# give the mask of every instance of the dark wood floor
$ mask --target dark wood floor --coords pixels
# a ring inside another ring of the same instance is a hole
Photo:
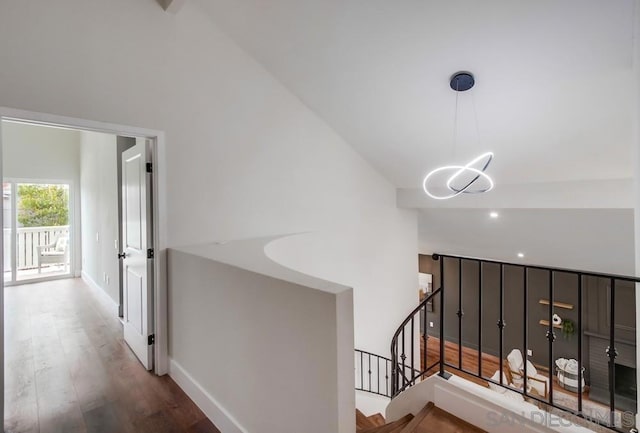
[[[452,373],[482,386],[487,386],[488,382],[476,376],[478,373],[478,354],[477,350],[462,346],[462,370],[474,374],[466,374],[465,372],[447,367],[446,370]],[[578,398],[577,393],[565,390],[558,384],[557,377],[553,376],[552,380],[552,384],[554,391],[554,403],[559,406],[564,406],[573,410],[577,410],[578,404]],[[486,353],[482,353],[482,369],[481,376],[484,378],[490,378],[500,367],[499,358]],[[427,344],[427,365],[431,365],[439,360],[440,346],[440,339],[433,337],[429,337]],[[445,341],[445,362],[450,365],[459,366],[459,346],[453,342]],[[606,412],[608,406],[591,400],[589,396],[589,389],[587,386],[582,394],[583,401],[583,405],[589,405],[589,408],[594,409],[602,410]],[[421,368],[424,368],[424,340],[421,339]],[[537,365],[537,369],[544,375],[549,377],[548,371],[543,371],[543,367]],[[438,373],[437,367],[431,371],[429,375]],[[537,397],[548,402],[548,396],[544,398],[539,396]]]
[[[123,341],[121,324],[80,279],[63,280],[5,288],[5,413],[4,428],[6,433],[165,433],[171,432],[206,433],[221,433],[168,376],[158,377],[146,371],[137,360]]]

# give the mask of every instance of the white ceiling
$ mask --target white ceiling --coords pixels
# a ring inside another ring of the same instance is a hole
[[[527,262],[613,272],[633,273],[633,211],[615,208],[626,207],[633,192],[626,185],[633,176],[632,155],[633,113],[633,44],[634,0],[544,0],[530,1],[492,0],[194,0],[224,31],[314,111],[399,189],[399,206],[420,208],[420,243],[424,252],[436,251],[514,261],[516,250],[525,250]],[[494,151],[496,156],[489,170],[497,185],[491,196],[459,197],[446,203],[427,199],[418,191],[425,173],[442,164],[465,162],[486,149]],[[471,91],[460,94],[458,142],[453,146],[454,93],[448,86],[449,77],[460,69],[474,72],[477,83]],[[487,225],[487,207],[503,208],[504,217]],[[603,196],[616,198],[601,206]]]
[[[428,170],[446,162],[464,161],[488,148],[497,154],[490,171],[499,184],[631,177],[631,108],[633,0],[544,0],[532,1],[490,0],[399,0],[196,0],[219,26],[325,120],[397,187],[417,187]],[[477,87],[460,96],[458,154],[453,153],[453,121],[455,94],[448,86],[449,75],[459,70],[470,70],[476,75]],[[474,123],[473,99],[477,109],[479,135]]]

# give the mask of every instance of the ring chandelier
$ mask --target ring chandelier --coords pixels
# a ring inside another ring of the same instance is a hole
[[[492,179],[486,172],[486,170],[492,161],[494,156],[493,152],[486,152],[464,165],[450,165],[438,167],[427,174],[423,181],[423,188],[426,194],[433,199],[442,200],[453,198],[461,194],[477,194],[487,192],[493,189],[494,183]],[[475,85],[475,80],[472,74],[467,72],[458,72],[451,77],[450,86],[456,92],[456,110],[454,124],[454,147],[457,127],[457,102],[459,93],[470,89]],[[432,192],[435,181],[435,175],[439,174],[442,175],[452,173],[447,179],[445,183],[446,187],[450,192],[445,194],[436,194]],[[464,177],[470,177],[471,179],[465,183],[458,184]]]

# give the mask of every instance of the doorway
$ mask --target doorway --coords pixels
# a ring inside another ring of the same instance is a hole
[[[3,209],[4,219],[3,230],[4,252],[4,285],[13,285],[29,281],[41,281],[57,278],[65,278],[73,274],[72,257],[73,251],[72,244],[72,186],[70,181],[50,182],[4,179],[3,184]]]
[[[150,243],[153,247],[152,256],[155,264],[150,275],[149,333],[154,337],[149,339],[150,351],[154,357],[153,372],[159,376],[168,373],[168,363],[166,321],[166,291],[165,264],[166,224],[163,210],[166,184],[164,163],[165,159],[164,134],[158,131],[126,126],[116,125],[81,119],[77,119],[0,107],[0,143],[5,122],[15,122],[88,132],[97,132],[132,138],[143,139],[148,146],[150,160],[145,166],[154,169],[148,185],[154,196],[150,210],[153,227],[150,233]],[[68,252],[69,259],[67,263],[41,263],[40,272],[65,271],[72,277],[78,276],[81,268],[81,259],[83,254],[77,246],[81,243],[80,236],[74,236],[73,216],[78,216],[72,207],[79,206],[79,182],[32,182],[27,179],[7,178],[3,185],[3,203],[11,203],[11,206],[5,206],[2,216],[3,224],[3,234],[0,265],[4,277],[0,284],[0,301],[2,305],[0,312],[4,311],[4,286],[13,281],[19,281],[20,270],[18,269],[20,262],[16,252],[20,249],[15,238],[20,224],[17,217],[19,189],[21,185],[35,185],[39,187],[56,186],[69,195],[69,205],[72,209],[69,219]],[[64,238],[66,233],[60,229],[49,235],[48,242],[42,246],[53,244],[52,250],[61,249],[64,241],[58,242],[57,238]],[[5,316],[3,312],[0,336],[2,340],[2,355],[5,355],[4,342]],[[116,245],[112,245],[112,251],[116,253]],[[0,410],[5,405],[0,401]],[[78,217],[77,226],[81,225]],[[7,175],[0,171],[0,175]],[[75,197],[77,204],[73,204]]]

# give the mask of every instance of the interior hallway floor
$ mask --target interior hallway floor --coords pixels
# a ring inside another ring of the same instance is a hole
[[[109,306],[99,299],[83,281],[77,278],[5,288],[5,410],[4,431],[8,433],[166,433],[170,432],[205,433],[220,433],[181,389],[168,376],[158,377],[143,368],[123,340],[122,325]]]

